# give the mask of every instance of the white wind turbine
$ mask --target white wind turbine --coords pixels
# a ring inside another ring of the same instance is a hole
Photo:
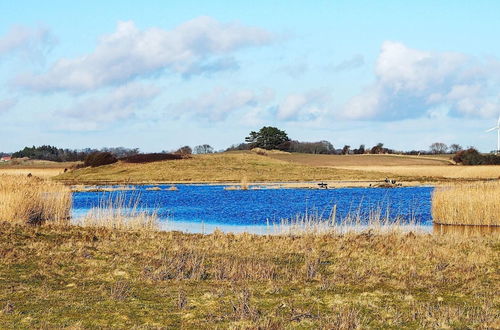
[[[499,115],[498,121],[496,126],[492,128],[487,130],[486,132],[497,131],[497,147],[495,153],[496,154],[498,154],[500,151],[500,117]]]

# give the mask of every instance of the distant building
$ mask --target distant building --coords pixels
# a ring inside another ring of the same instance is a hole
[[[10,156],[5,156],[0,158],[0,162],[4,162],[9,161],[13,158]]]

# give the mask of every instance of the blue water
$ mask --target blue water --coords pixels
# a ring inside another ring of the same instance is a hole
[[[360,214],[365,220],[370,212],[378,209],[383,211],[384,215],[389,212],[391,218],[399,217],[423,225],[432,225],[431,200],[432,187],[372,188],[348,188],[321,190],[317,189],[270,189],[248,190],[225,190],[223,185],[176,185],[178,191],[154,191],[145,189],[154,186],[138,185],[135,190],[112,192],[74,192],[73,197],[73,211],[75,215],[80,215],[99,204],[99,200],[109,199],[110,195],[124,194],[126,198],[140,198],[140,207],[146,210],[157,210],[160,218],[172,222],[204,223],[210,225],[223,225],[255,226],[280,223],[282,219],[293,219],[306,213],[318,215],[327,219],[336,204],[336,219],[343,219],[349,214],[353,215]],[[163,189],[170,187],[170,185],[154,185]]]

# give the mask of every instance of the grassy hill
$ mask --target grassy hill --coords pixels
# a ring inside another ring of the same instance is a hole
[[[74,183],[150,183],[203,182],[239,182],[244,179],[250,182],[306,181],[325,180],[382,180],[385,176],[380,173],[320,167],[298,164],[251,153],[222,153],[224,154],[195,155],[191,158],[181,160],[163,161],[141,164],[133,164],[121,162],[95,168],[85,168],[72,171],[56,176],[57,180]]]

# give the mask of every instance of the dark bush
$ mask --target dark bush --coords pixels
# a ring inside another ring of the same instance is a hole
[[[485,155],[480,154],[477,150],[473,148],[468,148],[470,149],[458,151],[453,158],[456,163],[460,163],[464,165],[500,165],[500,156],[491,154]]]
[[[180,148],[176,151],[175,150],[175,154],[186,155],[190,155],[192,154],[192,150],[191,147],[187,146],[184,146]]]
[[[185,158],[187,157],[180,154],[160,153],[149,153],[147,154],[139,154],[122,158],[119,160],[121,160],[128,163],[146,163],[159,161],[170,160],[176,160]]]
[[[84,162],[84,166],[86,167],[90,166],[91,167],[96,167],[111,164],[117,162],[118,160],[112,153],[108,152],[95,152],[90,154],[85,158]]]
[[[500,155],[488,154],[483,156],[484,158],[485,164],[490,165],[500,165]]]

